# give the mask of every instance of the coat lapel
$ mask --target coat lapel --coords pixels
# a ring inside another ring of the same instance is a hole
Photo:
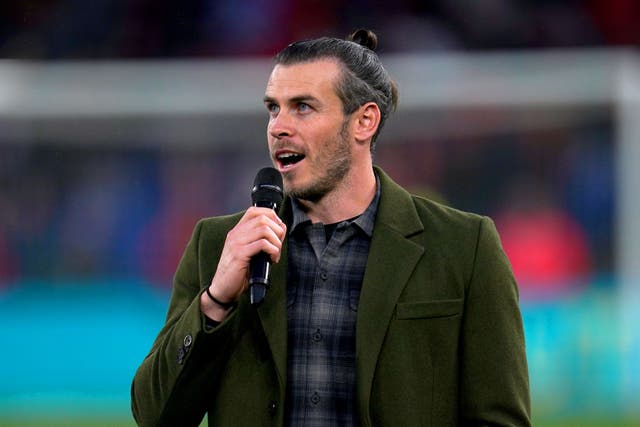
[[[262,305],[258,307],[257,311],[274,360],[276,370],[280,387],[280,391],[284,393],[286,384],[287,356],[287,342],[286,291],[287,243],[287,239],[285,239],[281,254],[280,262],[272,265],[272,269],[270,275],[271,287],[268,292]],[[290,204],[286,198],[279,214],[289,227],[291,223],[290,217],[291,213],[289,207]]]
[[[386,176],[380,169],[375,169],[381,181],[381,197],[375,226],[359,301],[356,335],[356,376],[358,404],[361,410],[361,424],[366,425],[370,424],[368,417],[369,400],[376,364],[389,323],[393,315],[396,303],[412,272],[425,250],[407,237],[423,231],[423,226],[417,214],[410,195]]]

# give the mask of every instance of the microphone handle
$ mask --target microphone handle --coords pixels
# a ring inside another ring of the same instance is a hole
[[[252,257],[250,261],[250,276],[249,280],[250,290],[250,301],[252,305],[259,305],[264,299],[267,291],[270,286],[269,278],[271,263],[268,254],[261,252],[260,253]]]
[[[249,281],[250,295],[250,300],[251,304],[257,306],[262,303],[270,286],[269,275],[270,275],[271,261],[268,255],[264,252],[261,252],[251,258],[249,267],[250,275]],[[276,204],[274,203],[262,201],[255,202],[253,206],[276,209]]]

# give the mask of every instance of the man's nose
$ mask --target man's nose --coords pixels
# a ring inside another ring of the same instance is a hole
[[[285,112],[281,111],[278,115],[270,119],[268,127],[268,131],[271,136],[275,138],[280,138],[292,136],[294,132],[293,122],[291,116]]]

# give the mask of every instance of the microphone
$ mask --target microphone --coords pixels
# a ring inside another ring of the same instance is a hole
[[[271,167],[266,167],[259,170],[254,180],[254,184],[251,193],[252,202],[254,207],[263,207],[278,210],[283,200],[282,177],[278,171]],[[250,262],[249,271],[250,302],[253,305],[259,306],[263,301],[270,284],[269,277],[271,264],[269,255],[264,252],[260,252],[251,258]]]

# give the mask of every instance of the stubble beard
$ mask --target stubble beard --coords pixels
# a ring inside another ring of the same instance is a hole
[[[333,141],[327,141],[322,148],[328,153],[332,150],[334,151],[324,158],[328,163],[327,168],[324,172],[319,170],[320,175],[314,178],[313,182],[305,186],[288,188],[285,176],[285,190],[291,196],[295,198],[315,203],[319,201],[343,182],[351,168],[352,160],[347,128],[348,121],[345,121],[335,139],[335,144],[330,143]]]

